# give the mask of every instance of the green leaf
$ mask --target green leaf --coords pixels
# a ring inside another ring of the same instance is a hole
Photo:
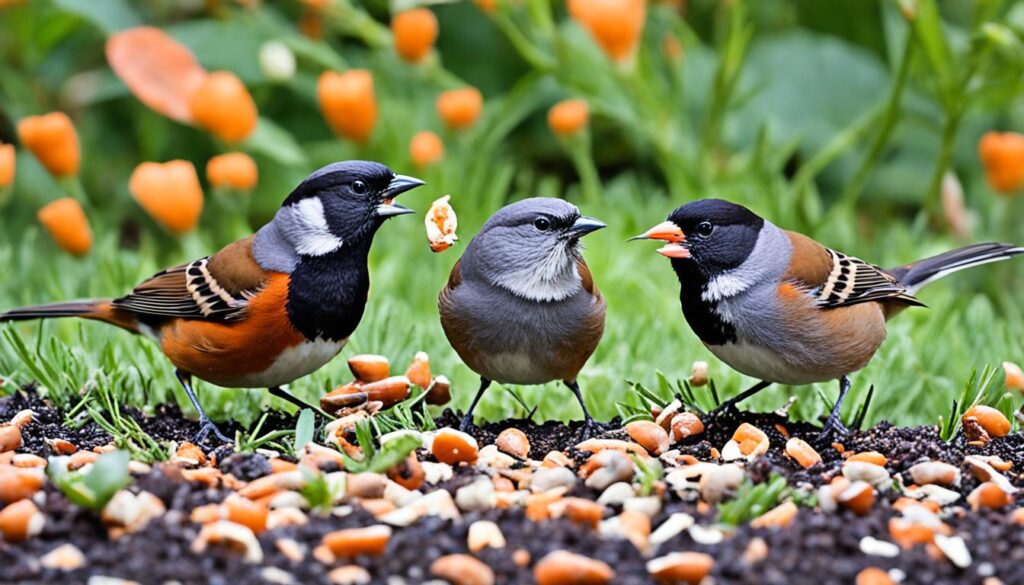
[[[930,64],[938,78],[940,88],[944,90],[948,89],[952,82],[952,75],[951,68],[953,64],[951,51],[947,43],[937,5],[935,0],[918,0],[916,16],[913,20],[913,27],[919,41],[924,49]]]
[[[303,167],[308,165],[307,156],[295,140],[293,136],[268,118],[260,117],[259,122],[256,129],[243,145],[249,152],[266,156],[283,165]]]
[[[130,461],[129,453],[119,450],[108,453],[99,456],[86,476],[83,482],[95,495],[98,507],[102,508],[116,492],[132,482],[127,468]]]
[[[308,444],[313,441],[315,426],[315,419],[313,411],[307,408],[302,410],[298,418],[295,430],[294,449],[297,454],[300,451]]]
[[[141,25],[142,21],[133,5],[125,0],[55,0],[55,5],[66,12],[75,14],[96,25],[108,35],[124,29]]]

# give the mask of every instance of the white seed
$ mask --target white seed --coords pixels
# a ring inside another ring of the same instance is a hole
[[[659,526],[650,534],[650,543],[656,547],[671,539],[695,524],[695,519],[688,514],[682,513],[673,513]]]
[[[934,543],[952,563],[957,567],[963,569],[971,565],[972,561],[971,555],[963,539],[959,536],[947,536],[937,532],[934,536]]]
[[[39,559],[41,565],[45,568],[55,570],[68,571],[77,569],[86,565],[86,559],[83,553],[74,545],[69,543],[57,547]]]
[[[848,461],[843,466],[842,474],[852,482],[859,481],[863,481],[870,484],[881,493],[885,493],[891,486],[892,478],[889,473],[884,467],[865,461]]]
[[[506,540],[499,526],[491,521],[480,520],[471,524],[468,530],[467,540],[467,544],[470,551],[475,553],[486,548],[502,548],[506,546]]]
[[[626,501],[634,496],[635,492],[631,484],[624,482],[616,482],[607,487],[598,498],[597,502],[605,506],[614,505],[623,505]]]
[[[876,556],[888,558],[896,558],[900,553],[900,548],[896,544],[874,538],[870,536],[865,536],[860,540],[859,547],[862,553],[866,555]]]
[[[562,467],[542,467],[533,474],[530,484],[531,488],[543,492],[560,487],[571,487],[575,485],[577,481],[576,475],[569,469]]]
[[[484,511],[494,508],[496,502],[494,484],[488,477],[481,477],[460,488],[456,492],[455,501],[459,509],[466,512],[475,511]]]
[[[264,557],[260,543],[252,531],[246,526],[225,520],[221,520],[204,525],[196,539],[192,542],[191,551],[197,554],[202,554],[211,544],[224,543],[243,552],[245,563],[261,563]]]
[[[691,538],[699,544],[712,545],[721,543],[724,539],[724,533],[720,530],[711,526],[705,527],[698,524],[693,524],[688,528],[688,532]]]

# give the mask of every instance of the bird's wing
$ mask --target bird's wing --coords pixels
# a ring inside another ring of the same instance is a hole
[[[602,295],[594,282],[592,274],[588,266],[582,258],[578,258],[576,262],[581,279],[581,284],[584,290],[598,300],[602,300]]]
[[[795,283],[816,299],[818,306],[822,308],[835,308],[875,301],[879,302],[892,301],[912,305],[923,305],[895,278],[883,269],[859,259],[828,248],[805,236],[788,231],[793,247],[793,257],[785,279]]]
[[[269,274],[258,265],[252,253],[252,236],[229,245],[213,255],[162,271],[140,284],[129,294],[112,302],[112,307],[143,315],[205,319],[219,321],[229,321],[244,318],[249,299],[265,285]]]

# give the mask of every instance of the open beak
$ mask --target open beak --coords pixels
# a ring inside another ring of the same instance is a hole
[[[607,227],[606,224],[596,219],[584,216],[580,216],[567,231],[566,234],[572,238],[578,238],[600,229]]]
[[[415,212],[413,210],[393,202],[394,198],[402,193],[420,186],[425,185],[424,181],[409,176],[401,175],[396,175],[391,181],[383,193],[383,201],[376,209],[376,214],[378,217],[385,218],[407,214]]]
[[[690,257],[690,253],[686,246],[686,238],[681,228],[671,221],[665,221],[651,228],[643,234],[633,237],[628,241],[637,240],[660,240],[668,242],[665,246],[657,250],[658,253],[670,258],[685,259]]]

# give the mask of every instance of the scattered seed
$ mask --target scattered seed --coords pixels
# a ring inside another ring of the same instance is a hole
[[[499,526],[491,521],[479,520],[472,523],[468,528],[467,543],[468,548],[471,552],[475,553],[487,548],[504,548],[506,545],[506,540]]]
[[[971,565],[973,561],[970,553],[963,539],[959,536],[948,536],[941,534],[935,534],[934,543],[945,556],[958,568],[964,569]]]
[[[275,545],[282,554],[292,562],[297,563],[304,561],[305,557],[305,547],[297,541],[291,538],[280,538],[275,543]]]
[[[840,493],[836,498],[839,504],[848,509],[861,516],[867,515],[870,511],[874,504],[875,498],[875,491],[871,485],[863,481],[855,481],[847,488]]]
[[[47,569],[65,571],[75,570],[85,566],[87,561],[81,550],[72,544],[68,543],[59,546],[39,558],[40,565]]]
[[[254,533],[246,526],[225,520],[219,520],[214,522],[204,525],[196,539],[192,542],[191,549],[194,554],[202,554],[211,545],[224,545],[243,554],[244,562],[253,563],[260,563],[264,560],[261,546]]]
[[[594,462],[597,469],[588,475],[585,484],[590,488],[601,491],[614,483],[622,481],[628,481],[633,477],[634,471],[633,462],[620,451],[612,450],[606,450],[599,452],[592,456],[590,461]]]
[[[522,460],[527,459],[530,449],[529,439],[523,431],[515,428],[507,428],[500,433],[497,437],[495,443],[498,449],[502,452]]]
[[[598,498],[598,503],[605,505],[623,505],[629,499],[635,496],[635,491],[631,484],[624,482],[616,482],[607,487]]]
[[[950,464],[939,461],[927,461],[912,466],[908,471],[913,481],[918,485],[935,484],[949,486],[958,486],[960,483],[960,470],[956,467]]]
[[[656,413],[652,411],[652,416],[654,416],[656,424],[658,424],[667,431],[671,431],[671,423],[673,418],[682,410],[683,406],[681,400],[675,399],[664,407],[660,411]]]
[[[976,488],[967,496],[967,500],[970,505],[972,510],[976,511],[982,508],[995,509],[1000,509],[1012,503],[1013,497],[1007,493],[996,483],[989,481],[981,484]]]
[[[978,404],[972,407],[963,415],[962,420],[973,418],[978,422],[989,436],[994,438],[1006,436],[1011,431],[1011,426],[1010,422],[1005,415],[997,409],[987,406]]]
[[[648,572],[657,581],[663,583],[674,583],[696,585],[709,575],[715,564],[715,559],[706,553],[694,552],[675,552],[664,556],[650,560],[646,565]]]
[[[716,504],[732,493],[742,482],[745,476],[743,469],[736,465],[732,464],[716,465],[710,464],[702,468],[698,487],[701,499],[710,504]]]
[[[492,569],[481,561],[467,554],[450,554],[436,559],[430,566],[430,573],[454,585],[493,585],[495,577]]]
[[[576,448],[581,451],[593,453],[609,450],[624,453],[633,453],[639,456],[648,457],[647,452],[638,444],[626,441],[614,439],[588,439],[576,445]]]
[[[267,506],[253,501],[233,493],[225,499],[223,503],[228,520],[247,527],[255,534],[259,534],[267,528],[268,516],[269,511]]]
[[[0,534],[5,542],[14,543],[23,541],[40,534],[45,524],[46,518],[39,510],[35,503],[29,499],[22,499],[11,504],[0,510]]]
[[[337,557],[351,557],[361,555],[380,555],[384,553],[392,535],[392,529],[385,525],[374,525],[369,527],[338,530],[325,534],[321,542]]]
[[[849,460],[843,464],[842,472],[844,477],[852,482],[859,481],[863,481],[868,483],[880,492],[886,492],[890,487],[892,482],[892,478],[887,470],[883,467],[876,464],[861,460]]]
[[[512,559],[514,564],[519,567],[524,567],[528,566],[532,559],[530,553],[525,549],[520,548],[515,550],[512,555]]]
[[[571,487],[575,485],[577,481],[576,475],[569,469],[562,467],[554,467],[546,468],[542,467],[534,473],[531,480],[530,487],[536,491],[548,491],[555,488],[562,487]]]
[[[656,547],[668,541],[687,529],[695,523],[694,518],[688,514],[682,513],[673,513],[659,526],[650,534],[650,543]]]
[[[468,484],[460,488],[456,491],[455,500],[456,504],[460,510],[468,512],[473,511],[483,511],[491,509],[495,507],[495,492],[493,483],[487,476],[480,476],[475,480]]]
[[[167,511],[164,502],[151,493],[144,491],[135,494],[126,490],[120,490],[108,501],[101,514],[101,518],[106,525],[120,528],[130,533],[136,532],[146,527],[150,521],[163,515]]]
[[[767,557],[769,550],[767,542],[762,537],[754,537],[749,542],[743,553],[742,558],[746,564],[751,565],[759,563]]]
[[[13,424],[0,425],[0,453],[11,451],[21,448],[23,444],[21,429],[17,426]]]
[[[21,468],[8,464],[0,466],[0,502],[8,504],[30,497],[36,493],[45,482],[46,477],[44,471],[38,468]]]
[[[888,573],[882,569],[875,567],[869,567],[860,571],[855,578],[855,585],[895,585],[895,583]]]
[[[796,516],[798,510],[796,504],[791,501],[787,501],[775,507],[754,519],[750,523],[751,527],[756,528],[782,528],[789,525]]]
[[[364,585],[372,582],[372,577],[366,569],[356,565],[347,565],[330,570],[328,574],[328,580],[334,585]]]
[[[603,585],[612,581],[615,576],[615,572],[607,563],[568,551],[560,550],[549,553],[534,566],[534,578],[537,585]]]
[[[748,423],[742,423],[736,430],[730,440],[722,449],[722,458],[728,461],[744,458],[751,460],[766,453],[769,447],[769,440],[765,432]]]
[[[822,459],[819,453],[805,441],[798,438],[790,438],[785,445],[785,451],[787,455],[796,460],[798,464],[805,469],[821,462]]]
[[[440,461],[452,465],[463,462],[472,463],[476,461],[478,454],[478,446],[476,440],[466,433],[450,428],[443,428],[434,436],[431,448],[432,454]]]
[[[892,543],[874,538],[870,536],[865,536],[859,541],[859,550],[866,555],[883,557],[888,558],[896,558],[900,553],[900,548],[896,545]]]
[[[690,385],[698,387],[706,385],[709,381],[709,369],[707,361],[696,361],[692,363],[689,381]]]
[[[47,465],[47,460],[34,454],[22,453],[15,453],[11,458],[10,464],[15,467],[24,468],[36,468],[45,469]]]
[[[427,395],[425,400],[428,404],[435,405],[443,405],[451,401],[450,388],[451,384],[447,377],[443,375],[439,375],[433,379],[427,391]]]
[[[625,430],[629,436],[649,453],[656,456],[669,449],[669,437],[668,432],[659,425],[651,421],[635,421],[625,425]]]
[[[348,359],[348,365],[353,376],[359,381],[366,383],[378,381],[387,378],[390,374],[389,360],[385,356],[368,354],[354,355]]]
[[[420,351],[415,354],[412,361],[406,371],[405,376],[411,383],[425,389],[430,387],[432,380],[429,357],[426,352]]]
[[[625,510],[614,519],[621,534],[635,546],[645,556],[649,554],[650,550],[650,543],[651,525],[650,518],[646,515],[637,511]]]
[[[683,412],[673,416],[670,421],[670,427],[672,434],[672,439],[677,442],[687,438],[701,435],[704,431],[704,425],[700,418],[695,414],[691,412]]]
[[[574,467],[575,462],[571,459],[562,451],[549,451],[542,460],[541,466],[546,468],[555,467]]]
[[[875,465],[883,467],[887,464],[887,457],[876,451],[865,451],[867,452],[853,453],[847,460],[848,462],[857,461],[861,461],[874,464]]]
[[[1005,377],[1005,385],[1007,389],[1022,391],[1024,391],[1024,371],[1022,371],[1021,367],[1012,362],[1004,361],[1002,365],[1004,369]]]

